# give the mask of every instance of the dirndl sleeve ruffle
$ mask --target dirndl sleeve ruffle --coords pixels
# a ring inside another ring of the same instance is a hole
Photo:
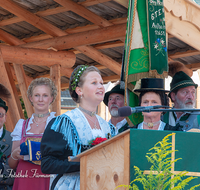
[[[80,170],[80,163],[74,162],[70,162],[68,161],[68,157],[73,155],[73,151],[75,155],[79,150],[81,146],[77,143],[79,139],[76,139],[76,133],[73,129],[73,127],[72,126],[72,130],[69,130],[63,129],[68,127],[71,128],[70,124],[65,120],[69,120],[65,118],[60,118],[57,121],[54,117],[49,123],[43,135],[41,142],[41,168],[43,173],[52,174],[60,174],[67,173],[76,172]],[[70,136],[70,132],[73,137],[70,137],[70,141],[66,139],[66,135]],[[69,124],[65,127],[64,124]],[[72,143],[76,144],[73,147]],[[67,132],[67,134],[62,133]]]
[[[111,133],[111,137],[114,137],[116,133],[115,132],[116,129],[114,125],[108,122],[108,123],[110,127]]]
[[[67,147],[65,148],[69,147],[71,151],[72,149],[73,156],[77,156],[76,155],[81,153],[81,142],[80,142],[76,128],[70,118],[66,115],[62,115],[57,117],[56,118],[54,122],[51,127],[52,131],[53,129],[54,131],[62,134],[63,138],[67,143]]]

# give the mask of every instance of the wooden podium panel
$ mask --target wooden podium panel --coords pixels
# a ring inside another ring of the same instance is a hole
[[[130,140],[129,136],[130,131],[128,130],[116,136],[95,146],[92,148],[78,155],[73,161],[80,161],[80,190],[108,190],[115,189],[119,185],[124,184],[128,185],[130,176],[130,162],[129,158],[130,158],[129,154],[130,150],[129,151]],[[123,188],[119,188],[119,190],[121,189]]]
[[[195,185],[200,184],[200,162],[199,164],[200,156],[200,133],[195,132],[167,131],[130,129],[108,140],[103,142],[84,152],[78,155],[71,161],[80,161],[80,190],[113,190],[120,185],[128,185],[136,178],[135,173],[134,166],[139,167],[147,176],[150,172],[151,163],[146,159],[146,154],[157,142],[162,140],[166,135],[171,134],[170,141],[172,144],[172,150],[177,150],[172,153],[171,160],[172,160],[171,172],[175,175],[183,171],[189,171],[183,179],[192,176],[196,178],[189,182],[185,189],[188,189]],[[141,184],[137,183],[139,189],[143,189]],[[116,190],[123,190],[126,188],[122,187]],[[176,163],[172,161],[179,159]]]

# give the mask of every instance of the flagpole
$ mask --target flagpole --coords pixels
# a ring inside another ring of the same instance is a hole
[[[128,44],[130,45],[126,45],[129,47],[128,54],[127,66],[125,70],[125,105],[128,105],[127,100],[128,102],[128,89],[127,85],[128,81],[128,76],[129,60],[131,50],[132,36],[132,35],[131,36],[130,43],[128,37],[127,37],[126,41],[127,39],[127,44]],[[134,3],[134,9],[132,22],[131,35],[133,31],[134,26],[135,16],[137,4],[137,0],[135,0]],[[132,0],[129,1],[129,6],[132,7],[131,4],[132,6]],[[130,18],[130,13],[129,15],[129,20]],[[129,12],[131,11],[129,8]]]

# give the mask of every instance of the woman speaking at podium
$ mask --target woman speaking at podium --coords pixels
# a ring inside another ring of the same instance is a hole
[[[137,84],[136,85],[137,89],[134,90],[134,94],[135,92],[139,97],[139,105],[144,107],[149,106],[155,106],[159,105],[168,106],[169,104],[168,98],[166,93],[169,92],[164,89],[164,80],[159,78],[145,78],[141,79],[141,85],[139,80]],[[161,118],[162,112],[155,112],[151,111],[153,112],[142,112],[143,116],[144,119],[142,123],[137,124],[137,125],[133,127],[139,129],[159,130],[171,130],[175,131],[179,130],[182,131],[181,128],[177,127],[173,127],[161,121]],[[140,87],[138,89],[137,85],[138,86]]]
[[[103,100],[105,91],[102,78],[99,71],[96,67],[80,65],[81,66],[76,67],[70,78],[69,87],[70,94],[73,100],[77,103],[79,103],[79,107],[65,113],[51,120],[44,133],[41,144],[41,151],[42,157],[41,166],[43,173],[56,174],[51,180],[51,189],[59,190],[63,189],[70,190],[80,190],[80,162],[68,162],[68,156],[75,156],[85,149],[90,148],[90,144],[89,142],[97,137],[107,138],[115,135],[115,129],[113,125],[108,123],[102,118],[96,114],[97,107]]]

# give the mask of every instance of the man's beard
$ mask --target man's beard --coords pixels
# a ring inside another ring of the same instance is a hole
[[[120,116],[118,114],[118,109],[119,107],[117,105],[113,104],[114,105],[111,105],[110,109],[112,110],[110,112],[111,116],[116,117]],[[113,110],[112,107],[115,107]],[[116,107],[117,107],[117,108],[116,109]]]
[[[184,102],[183,102],[176,97],[178,96],[175,96],[175,99],[179,107],[179,108],[183,109],[190,108],[194,108],[195,104],[196,103],[192,100],[187,100]],[[191,103],[192,104],[187,104],[187,103]]]

